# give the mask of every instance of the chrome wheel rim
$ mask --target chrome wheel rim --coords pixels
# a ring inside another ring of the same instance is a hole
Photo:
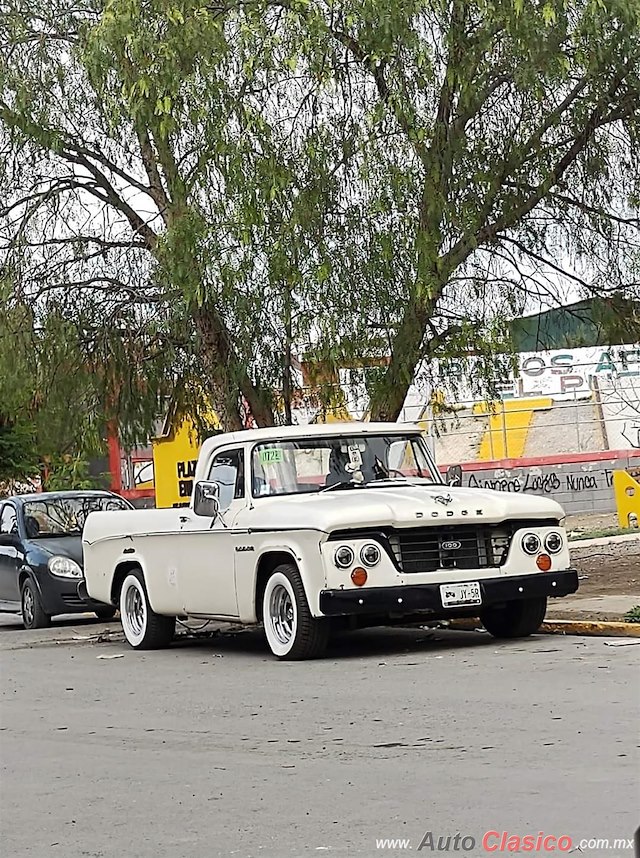
[[[282,585],[278,584],[273,589],[270,596],[269,605],[270,624],[274,635],[281,644],[285,645],[289,643],[294,635],[295,619],[295,615],[293,603],[290,595],[287,589]]]
[[[23,592],[23,611],[25,623],[29,625],[33,624],[35,606],[33,593],[30,587],[26,586]]]
[[[136,636],[140,636],[144,632],[146,611],[143,598],[138,588],[131,586],[126,593],[125,604],[125,610],[127,621],[132,633]]]

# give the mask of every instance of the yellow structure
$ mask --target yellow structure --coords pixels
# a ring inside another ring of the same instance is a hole
[[[508,458],[521,458],[524,454],[527,437],[534,411],[552,408],[553,400],[549,397],[514,399],[492,403],[479,403],[473,406],[473,414],[489,416],[489,427],[481,440],[478,460],[485,461]]]
[[[639,527],[640,519],[640,483],[624,470],[616,470],[613,474],[613,485],[619,524],[623,528]]]
[[[170,424],[166,435],[152,441],[155,491],[155,504],[157,508],[187,506],[192,492],[198,454],[201,444],[194,422],[188,417],[184,417],[174,429]],[[212,411],[206,422],[213,428],[217,428],[220,422]]]

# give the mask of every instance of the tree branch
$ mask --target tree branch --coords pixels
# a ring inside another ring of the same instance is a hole
[[[607,90],[597,102],[582,129],[573,139],[572,143],[548,173],[547,177],[534,187],[531,194],[527,198],[512,206],[493,222],[482,226],[473,234],[465,236],[454,245],[443,258],[443,266],[449,272],[456,269],[478,245],[492,242],[497,236],[517,223],[534,209],[557,183],[590,142],[598,129],[607,123],[605,110],[618,89],[631,62],[630,60],[615,77]],[[549,127],[548,117],[541,125],[541,129],[530,137],[527,146],[532,145],[534,140],[538,139],[542,128]],[[583,90],[577,84],[571,92],[576,93]],[[571,94],[563,100],[562,105],[566,104]]]
[[[94,192],[95,196],[122,213],[128,221],[133,231],[144,240],[149,250],[155,249],[158,237],[154,231],[140,215],[129,205],[115,189],[104,174],[86,157],[79,154],[74,156],[71,152],[62,150],[60,154],[62,158],[85,168],[93,177],[98,188],[103,191],[103,195]]]
[[[166,211],[169,206],[170,202],[169,198],[164,188],[158,168],[156,157],[147,129],[143,128],[137,128],[136,133],[140,147],[141,158],[149,181],[149,193],[152,198],[158,207],[164,220]]]

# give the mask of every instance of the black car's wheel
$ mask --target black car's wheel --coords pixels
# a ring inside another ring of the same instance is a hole
[[[120,596],[120,615],[124,633],[128,643],[135,649],[159,649],[168,646],[173,638],[175,631],[175,617],[160,615],[154,612],[150,605],[142,572],[137,570],[127,575],[123,583]]]
[[[117,607],[104,604],[106,605],[94,608],[94,612],[97,618],[104,621],[112,619],[115,615],[117,611]]]
[[[263,599],[263,621],[266,638],[272,653],[281,660],[300,660],[320,657],[325,651],[328,641],[330,629],[327,619],[315,618],[311,615],[299,571],[293,563],[283,563],[274,570],[267,582]]]
[[[484,626],[491,635],[497,638],[508,638],[525,637],[537,632],[545,618],[547,606],[547,600],[545,596],[540,598],[518,600],[506,603],[503,607],[495,608],[489,607],[481,615],[481,620]]]
[[[44,611],[39,592],[32,578],[27,576],[22,585],[21,592],[21,611],[23,624],[26,629],[35,629],[48,627],[51,623],[51,617]]]

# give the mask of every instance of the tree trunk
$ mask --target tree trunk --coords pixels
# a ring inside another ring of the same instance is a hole
[[[372,421],[396,422],[402,410],[409,388],[412,384],[416,368],[423,355],[422,344],[427,323],[431,310],[431,301],[420,304],[413,300],[408,306],[404,317],[395,337],[389,364],[382,380],[372,396],[370,406],[370,413]]]
[[[269,426],[274,424],[273,413],[251,381],[234,352],[231,343],[229,334],[217,311],[209,306],[203,305],[194,311],[193,317],[200,344],[200,357],[202,364],[207,370],[207,377],[204,381],[212,392],[212,405],[220,420],[222,429],[226,431],[237,431],[245,428],[240,411],[240,400],[244,397],[254,419],[259,426]]]
[[[282,391],[285,420],[286,425],[292,425],[293,421],[292,414],[292,350],[292,328],[291,305],[291,293],[287,290],[287,297],[285,313],[285,336],[286,336],[283,360],[283,378]]]
[[[239,391],[234,391],[229,363],[229,354],[212,313],[204,305],[194,313],[194,322],[198,336],[201,362],[207,375],[203,380],[205,387],[211,391],[212,405],[220,421],[221,427],[224,431],[236,431],[244,428],[239,409]]]

